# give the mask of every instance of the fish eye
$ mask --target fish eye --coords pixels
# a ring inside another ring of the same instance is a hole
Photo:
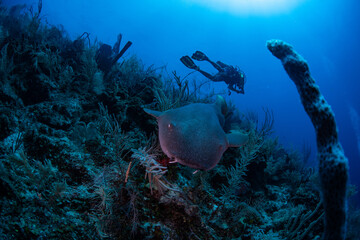
[[[174,125],[173,123],[169,123],[167,127],[168,127],[169,130],[173,130],[175,126]]]

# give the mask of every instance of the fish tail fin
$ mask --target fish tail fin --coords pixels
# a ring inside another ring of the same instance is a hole
[[[228,140],[229,146],[230,147],[239,147],[247,143],[249,138],[248,134],[245,134],[239,131],[232,131],[228,134],[226,134]]]

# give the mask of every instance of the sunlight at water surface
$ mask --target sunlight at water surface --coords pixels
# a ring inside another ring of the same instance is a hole
[[[285,13],[290,11],[297,7],[300,3],[306,0],[185,0],[185,1],[199,4],[205,6],[209,7],[216,10],[223,11],[238,15],[271,15]]]

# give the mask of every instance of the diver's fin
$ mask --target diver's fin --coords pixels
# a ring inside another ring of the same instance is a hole
[[[245,134],[239,131],[233,130],[228,134],[226,134],[229,143],[229,147],[239,147],[247,143],[249,138],[248,134]]]
[[[180,58],[180,61],[187,67],[191,69],[198,70],[198,66],[196,66],[196,65],[193,61],[189,56],[184,56]]]
[[[196,51],[192,56],[193,59],[200,61],[209,60],[207,56],[203,53],[200,51]]]

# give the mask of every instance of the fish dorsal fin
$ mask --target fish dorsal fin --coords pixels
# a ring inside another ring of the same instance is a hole
[[[222,96],[218,95],[217,96],[215,104],[216,105],[220,108],[222,114],[225,116],[227,112],[227,105],[225,100]]]
[[[247,143],[249,138],[247,134],[241,133],[243,132],[233,130],[228,134],[226,134],[229,143],[229,147],[239,147]]]
[[[142,109],[148,114],[156,118],[159,118],[161,116],[162,112],[158,111],[145,108]]]

